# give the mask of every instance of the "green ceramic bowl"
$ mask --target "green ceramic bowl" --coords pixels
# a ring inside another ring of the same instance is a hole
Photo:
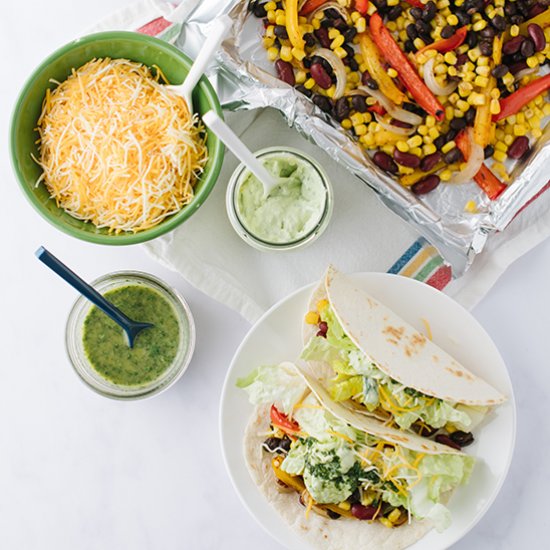
[[[223,145],[212,133],[208,133],[207,144],[209,159],[204,171],[196,185],[194,199],[179,212],[163,221],[153,228],[136,233],[109,234],[108,230],[96,228],[92,223],[77,220],[55,205],[44,184],[34,185],[41,174],[41,168],[31,159],[31,153],[38,157],[36,141],[38,137],[36,127],[47,88],[56,88],[49,80],[54,79],[60,82],[66,79],[73,68],[77,68],[94,58],[126,58],[149,66],[157,65],[171,83],[180,84],[191,67],[191,60],[175,47],[159,39],[131,32],[104,32],[86,36],[62,47],[45,60],[34,72],[25,85],[17,101],[11,121],[10,138],[12,164],[19,183],[25,195],[42,216],[59,229],[79,239],[101,244],[118,245],[134,244],[152,239],[172,230],[191,216],[206,199],[214,186],[220,171],[223,159]],[[194,91],[193,100],[195,110],[200,116],[212,108],[221,116],[221,107],[216,94],[207,79],[203,77]]]

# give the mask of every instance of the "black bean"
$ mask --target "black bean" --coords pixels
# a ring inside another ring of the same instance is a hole
[[[476,115],[476,109],[474,108],[470,108],[466,113],[464,117],[465,120],[467,125],[469,126],[473,125]]]
[[[310,57],[306,57],[304,58],[303,58],[302,62],[305,68],[308,69],[310,68],[312,63],[312,59]]]
[[[396,20],[402,14],[403,10],[401,6],[400,5],[396,5],[389,10],[387,14],[387,18],[392,21]]]
[[[409,39],[413,40],[418,37],[418,32],[414,24],[412,23],[406,26],[406,33],[409,38]]]
[[[303,38],[307,47],[313,47],[315,44],[316,43],[315,36],[313,33],[307,33],[305,34],[304,34]]]
[[[435,175],[430,175],[415,183],[411,188],[412,192],[417,195],[425,194],[431,191],[436,188],[440,184],[440,180],[439,176]]]
[[[273,31],[276,37],[283,39],[288,39],[288,35],[286,27],[283,25],[275,25]]]
[[[455,27],[450,25],[446,25],[441,31],[441,37],[445,39],[449,38],[455,33],[456,29]]]
[[[466,63],[469,59],[466,53],[465,53],[457,55],[457,59],[456,66],[460,66]]]
[[[274,451],[279,447],[281,446],[281,442],[282,442],[281,438],[273,437],[268,437],[263,443],[263,447],[270,451]]]
[[[437,149],[441,149],[445,144],[446,142],[445,137],[444,135],[440,135],[435,139],[433,143],[436,147]]]
[[[519,25],[520,24],[524,21],[525,17],[520,14],[516,14],[510,17],[510,23]]]
[[[526,62],[524,61],[520,61],[509,66],[509,70],[511,74],[515,75],[516,74],[522,70],[526,69],[528,66]]]
[[[466,127],[466,121],[462,118],[455,118],[451,120],[450,125],[451,129],[459,131],[464,128]]]
[[[355,111],[363,113],[367,111],[368,107],[365,97],[360,95],[355,95],[352,97],[351,104],[352,102],[352,107]]]
[[[348,44],[343,44],[342,47],[347,53],[347,56],[345,57],[343,61],[345,62],[347,60],[353,59],[353,58],[355,54],[355,50]]]
[[[450,439],[460,446],[460,447],[464,447],[469,445],[474,442],[474,437],[470,432],[466,432],[458,430],[450,434]]]
[[[395,148],[394,154],[394,158],[397,163],[403,166],[414,168],[418,167],[420,164],[420,159],[418,156],[411,153],[403,152]]]
[[[327,514],[330,519],[335,520],[340,518],[342,516],[336,512],[335,512],[332,510],[327,508],[326,511]]]
[[[327,97],[320,94],[314,94],[312,98],[313,101],[315,105],[316,105],[324,112],[330,113],[332,110],[332,104],[331,100]]]
[[[415,432],[424,437],[430,437],[436,433],[437,429],[432,427],[428,425],[423,422],[415,422],[411,427]]]
[[[480,36],[484,38],[489,38],[487,39],[493,38],[496,34],[495,29],[491,26],[487,26],[479,32]]]
[[[436,4],[431,0],[427,2],[423,10],[422,11],[422,20],[426,22],[429,22],[433,20],[435,16],[437,11]]]
[[[446,445],[453,448],[457,450],[461,450],[461,446],[450,438],[450,437],[444,434],[438,434],[435,439],[438,443]]]
[[[295,89],[306,96],[307,97],[311,97],[313,93],[310,89],[304,88],[306,87],[302,85],[298,85]]]
[[[327,29],[331,27],[332,27],[332,20],[328,18],[323,18],[325,19],[321,20],[321,28]]]
[[[350,58],[348,61],[348,65],[352,71],[358,71],[359,67],[359,65],[357,61],[352,57],[350,57]]]
[[[419,34],[429,34],[431,30],[431,28],[429,24],[420,19],[416,21],[415,26]]]
[[[507,2],[504,7],[504,11],[506,16],[510,17],[516,14],[517,13],[517,9],[515,3],[516,2]]]
[[[420,165],[420,169],[425,172],[430,170],[435,167],[436,164],[440,161],[442,156],[440,152],[436,152],[426,156],[421,160]]]
[[[471,17],[464,11],[458,10],[455,14],[457,17],[459,21],[459,25],[462,26],[468,25],[471,21]]]
[[[483,8],[484,1],[482,0],[467,0],[463,5],[463,7],[468,15],[473,15],[473,14],[481,12]]]
[[[491,56],[493,52],[493,45],[492,41],[491,41],[484,40],[479,43],[479,47],[482,54],[482,55],[487,56]]]
[[[354,39],[357,34],[357,31],[355,27],[349,27],[344,33],[343,35],[346,42],[350,42]]]
[[[344,19],[340,18],[333,21],[333,27],[343,33],[344,32],[349,28],[347,24]]]
[[[465,41],[469,48],[472,49],[476,47],[478,42],[478,38],[476,32],[469,30]]]
[[[262,18],[266,16],[267,12],[265,8],[265,3],[263,3],[255,2],[252,9],[254,15],[258,18]]]
[[[419,19],[423,16],[422,15],[423,10],[419,8],[415,7],[414,7],[410,9],[410,15],[415,19]]]
[[[287,452],[290,451],[291,444],[292,442],[290,438],[286,435],[284,435],[279,446],[285,451]]]
[[[507,156],[513,159],[518,159],[524,156],[529,149],[529,139],[525,136],[518,136],[510,146],[507,151]]]
[[[345,120],[349,114],[350,110],[347,97],[341,97],[336,101],[334,109],[335,118],[339,121]]]
[[[373,156],[373,161],[378,167],[387,172],[394,173],[394,174],[398,172],[398,168],[397,165],[390,155],[381,151],[377,151]]]
[[[491,73],[493,77],[498,78],[502,78],[509,70],[506,64],[500,64],[493,69]]]
[[[495,150],[493,146],[491,145],[487,145],[484,149],[484,158],[487,159],[491,157],[494,153]]]
[[[420,106],[414,103],[409,102],[405,102],[402,104],[402,108],[408,111],[416,114],[422,117],[424,117],[428,114]]]
[[[361,499],[361,494],[359,489],[356,489],[348,499],[348,500],[350,503],[351,504],[360,503]]]
[[[501,32],[505,30],[507,26],[506,20],[503,16],[499,15],[497,15],[490,21],[494,28]]]
[[[443,157],[444,162],[448,164],[452,164],[459,161],[463,158],[462,154],[459,149],[455,147],[446,153]]]
[[[328,31],[326,28],[322,27],[313,31],[317,39],[321,45],[325,48],[330,48],[331,40],[328,35]]]
[[[412,40],[411,39],[407,39],[404,44],[404,49],[406,53],[416,52],[416,48]]]
[[[532,39],[530,38],[526,38],[521,45],[520,50],[521,55],[526,58],[531,57],[535,52],[535,45]]]
[[[445,135],[445,138],[446,142],[452,141],[458,135],[458,131],[454,129],[450,128]]]
[[[544,49],[546,44],[546,40],[544,32],[538,24],[532,23],[528,25],[528,33],[535,47],[535,51],[539,52]]]
[[[341,18],[339,11],[333,8],[330,8],[325,10],[324,11],[325,18],[326,17],[330,19],[336,19]]]

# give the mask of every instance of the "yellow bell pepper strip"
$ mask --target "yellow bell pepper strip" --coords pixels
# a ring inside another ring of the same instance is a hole
[[[427,176],[433,174],[437,172],[441,169],[445,167],[445,165],[443,162],[439,162],[431,169],[427,171],[416,170],[412,173],[401,176],[400,181],[401,185],[405,187],[410,187]]]
[[[489,81],[484,91],[485,99],[485,104],[477,108],[474,122],[473,133],[475,142],[484,148],[488,145],[491,139],[494,124],[490,110],[491,96],[491,92],[497,85],[496,78],[490,75]],[[493,67],[500,65],[502,60],[502,39],[496,36],[493,41]]]
[[[550,73],[544,76],[539,78],[520,88],[508,96],[500,100],[500,113],[493,115],[493,121],[496,122],[517,113],[528,103],[543,93],[550,89]]]
[[[396,85],[383,67],[379,51],[369,35],[367,30],[359,35],[359,42],[361,54],[364,62],[370,75],[378,84],[381,92],[394,103],[399,105],[406,101],[407,97]]]
[[[481,189],[485,192],[489,199],[494,200],[505,190],[507,186],[497,178],[489,168],[483,163],[474,178],[474,180]],[[470,146],[467,133],[463,131],[455,138],[456,145],[463,155],[465,160],[467,161],[470,153]]]
[[[305,43],[299,26],[298,13],[298,0],[286,0],[286,8],[285,12],[286,20],[286,28],[289,38],[289,39],[293,46],[299,50],[305,50]]]
[[[433,49],[441,53],[445,53],[453,50],[459,47],[464,42],[468,32],[467,26],[463,26],[456,31],[453,35],[446,39],[441,39],[425,46],[417,51],[416,55],[423,53],[428,50]]]
[[[415,100],[427,113],[432,115],[439,121],[443,121],[445,117],[445,110],[439,101],[427,86],[386,27],[385,27],[381,16],[376,12],[370,18],[369,25],[373,40],[384,58],[397,72],[403,84]]]

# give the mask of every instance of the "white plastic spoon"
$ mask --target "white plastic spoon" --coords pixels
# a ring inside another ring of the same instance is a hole
[[[203,115],[202,119],[206,126],[217,135],[233,153],[256,177],[263,184],[265,196],[269,196],[272,190],[277,186],[288,181],[288,178],[279,178],[275,177],[267,171],[263,165],[241,140],[219,116],[215,111],[211,110]]]
[[[208,26],[209,35],[206,39],[182,84],[178,85],[168,85],[167,87],[175,93],[183,97],[188,105],[190,112],[193,112],[192,93],[203,74],[212,57],[215,53],[226,35],[232,24],[232,19],[226,15],[222,15]]]

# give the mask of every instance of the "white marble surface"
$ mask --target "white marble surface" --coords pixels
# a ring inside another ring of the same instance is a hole
[[[60,234],[35,214],[18,190],[9,165],[6,140],[10,108],[25,77],[48,52],[122,4],[125,0],[95,0],[91,2],[29,0],[3,3],[0,21],[0,44],[3,77],[0,81],[0,162],[2,193],[2,246],[0,302],[0,548],[12,550],[187,549],[254,548],[274,549],[278,547],[250,518],[235,495],[225,473],[218,443],[218,401],[227,364],[249,326],[235,314],[190,287],[184,280],[153,263],[139,247],[116,249],[82,243]],[[140,269],[154,273],[176,286],[187,298],[196,317],[198,340],[196,355],[186,375],[175,387],[153,400],[133,403],[113,402],[92,394],[73,374],[63,351],[64,323],[75,293],[35,260],[33,253],[40,243],[46,245],[88,279],[116,269]],[[550,447],[547,401],[550,390],[550,289],[550,240],[514,264],[474,312],[498,344],[512,374],[519,412],[517,449],[508,480],[490,512],[455,549],[487,550],[547,547],[547,516],[550,481],[547,466]]]

